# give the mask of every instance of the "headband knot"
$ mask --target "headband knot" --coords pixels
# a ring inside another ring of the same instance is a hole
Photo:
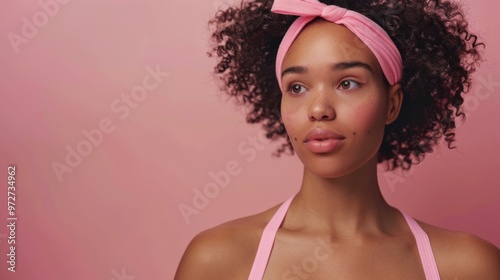
[[[324,5],[326,6],[323,8],[320,16],[325,19],[332,22],[335,22],[343,18],[347,11],[347,9],[338,7],[332,5],[328,6]]]
[[[333,5],[327,5],[316,0],[274,0],[271,11],[280,14],[299,16],[292,24],[286,32],[278,49],[276,60],[276,74],[280,88],[282,90],[281,73],[282,63],[288,49],[304,27],[316,17],[321,17],[328,21],[343,25],[358,37],[371,51],[377,59],[386,78],[390,85],[399,82],[402,76],[402,70],[403,66],[401,54],[392,40],[382,27],[365,16],[357,12]]]

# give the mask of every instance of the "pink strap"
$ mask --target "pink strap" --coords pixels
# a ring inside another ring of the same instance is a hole
[[[421,261],[425,274],[426,280],[440,280],[439,274],[433,253],[428,236],[413,218],[406,214],[402,212],[416,240],[417,245]]]
[[[377,24],[360,13],[333,5],[327,5],[316,0],[275,0],[272,7],[271,11],[275,13],[299,16],[299,18],[290,26],[283,39],[278,50],[276,62],[276,73],[280,88],[282,89],[281,75],[283,59],[291,45],[305,25],[316,17],[321,17],[329,21],[346,26],[352,32],[370,49],[377,59],[385,76],[390,84],[392,85],[400,81],[403,67],[401,55],[395,44],[387,33]]]
[[[289,207],[294,197],[291,197],[282,204],[271,219],[264,229],[248,280],[262,280],[264,274],[269,260],[277,232],[283,221]],[[432,250],[429,239],[427,235],[413,218],[402,212],[401,212],[407,222],[409,227],[415,238],[417,245],[426,280],[440,280],[440,277]]]
[[[262,280],[271,252],[275,239],[276,234],[283,221],[288,209],[290,204],[294,197],[291,197],[283,203],[266,226],[263,232],[258,249],[251,271],[248,280]]]

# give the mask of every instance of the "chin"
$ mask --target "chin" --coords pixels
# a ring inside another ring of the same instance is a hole
[[[299,158],[309,173],[323,179],[331,179],[343,177],[350,174],[358,171],[370,169],[368,165],[374,164],[376,168],[377,162],[377,154],[375,153],[371,158],[368,154],[366,158],[346,158],[342,156],[326,155],[318,155],[303,157]]]
[[[309,162],[303,163],[306,169],[312,174],[319,178],[326,179],[332,179],[342,177],[352,172],[356,169],[351,166],[347,165],[343,162],[328,160],[318,160],[313,163]]]

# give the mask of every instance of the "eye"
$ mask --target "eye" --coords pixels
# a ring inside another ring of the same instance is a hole
[[[360,85],[360,84],[352,80],[342,80],[339,86],[340,89],[347,90],[351,90],[359,87]]]
[[[288,91],[295,95],[301,94],[305,92],[305,87],[299,84],[292,84],[288,87]]]

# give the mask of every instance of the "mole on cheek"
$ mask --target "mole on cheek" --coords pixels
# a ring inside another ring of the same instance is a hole
[[[369,134],[372,132],[368,131],[368,135]]]
[[[295,137],[294,136],[294,141],[297,142],[297,138]]]
[[[356,132],[353,132],[353,135],[356,135]]]

